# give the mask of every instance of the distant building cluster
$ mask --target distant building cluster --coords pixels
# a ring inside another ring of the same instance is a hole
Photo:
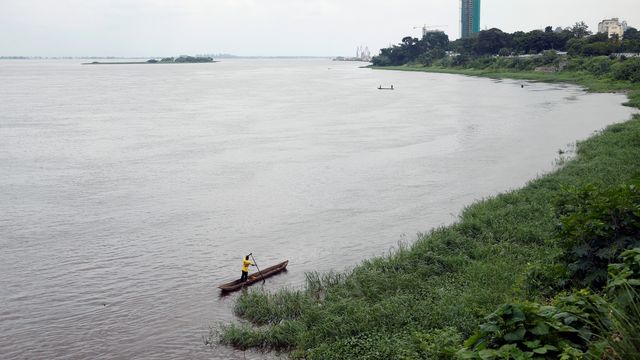
[[[432,33],[440,32],[444,32],[443,30],[437,29],[431,29],[425,25],[425,26],[422,27],[422,37],[428,36],[427,35],[427,34]]]
[[[356,55],[355,57],[361,61],[367,61],[367,62],[371,60],[371,55],[370,51],[368,47],[359,46],[356,51]]]
[[[598,24],[598,33],[606,33],[610,37],[617,35],[619,39],[623,39],[624,33],[628,27],[627,22],[625,21],[620,22],[618,18],[613,18],[611,19],[606,19]]]
[[[344,57],[340,56],[333,59],[335,61],[357,61],[370,62],[372,58],[371,53],[368,47],[362,46],[358,46],[356,50],[356,54],[355,57]]]
[[[461,38],[467,38],[471,37],[480,32],[480,16],[481,0],[461,0],[460,6],[461,20]]]

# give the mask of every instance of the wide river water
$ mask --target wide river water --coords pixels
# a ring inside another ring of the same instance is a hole
[[[349,269],[365,258],[386,253],[401,241],[414,241],[417,233],[454,221],[463,207],[478,199],[523,186],[528,180],[553,169],[558,150],[612,123],[630,119],[631,109],[623,107],[624,95],[584,93],[579,87],[437,74],[380,71],[358,68],[362,64],[321,60],[232,60],[211,64],[81,66],[78,61],[0,61],[0,359],[228,359],[261,358],[267,355],[204,345],[202,338],[223,322],[234,321],[232,306],[235,295],[220,297],[217,285],[239,277],[242,256],[252,251],[262,268],[289,258],[289,272],[267,280],[266,289],[303,286],[305,272]],[[393,85],[395,91],[379,91],[376,87]]]

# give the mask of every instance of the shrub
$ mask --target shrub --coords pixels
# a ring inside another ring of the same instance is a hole
[[[543,52],[542,56],[542,60],[545,66],[546,65],[550,65],[557,64],[559,60],[559,56],[556,51],[552,50],[548,50]]]
[[[640,248],[626,250],[622,255],[623,263],[610,265],[608,289],[610,301],[585,289],[566,295],[557,296],[550,307],[534,303],[501,305],[494,313],[487,317],[476,333],[465,342],[465,348],[459,351],[459,356],[464,359],[576,359],[586,357],[596,359],[610,359],[614,360],[640,359],[640,337],[638,329],[640,322]]]
[[[433,49],[429,51],[422,54],[417,58],[418,62],[425,66],[431,66],[434,62],[436,60],[442,59],[446,57],[447,56],[445,51],[441,49]]]
[[[510,56],[512,52],[509,48],[501,48],[498,53],[499,56],[504,57]]]
[[[463,67],[467,65],[470,61],[469,55],[461,54],[452,58],[452,60],[451,64],[454,66],[458,66]]]
[[[640,59],[635,58],[633,59],[628,59],[624,61],[619,62],[614,65],[612,69],[612,75],[614,79],[619,80],[624,80],[634,82],[640,82]]]
[[[597,76],[601,76],[605,75],[609,73],[611,69],[612,62],[609,58],[605,57],[596,57],[586,61],[583,66],[585,70],[592,74]]]
[[[608,269],[610,278],[607,287],[607,291],[610,296],[615,299],[621,308],[625,309],[634,304],[633,300],[640,288],[640,248],[626,250],[622,255],[623,263],[609,265]]]
[[[477,69],[484,69],[488,67],[494,63],[494,59],[491,57],[481,57],[474,60],[470,63],[470,67]]]
[[[609,310],[610,316],[610,331],[599,341],[593,344],[591,351],[593,358],[619,360],[640,359],[640,254],[640,248],[626,250],[622,255],[623,262],[619,264],[613,264],[609,266],[609,280],[607,291],[611,302]]]
[[[390,66],[393,64],[392,63],[391,59],[387,56],[383,55],[378,55],[380,56],[375,56],[372,58],[372,62],[374,66]]]
[[[567,267],[566,279],[569,285],[599,289],[606,285],[608,265],[626,249],[640,245],[640,192],[636,184],[603,191],[591,186],[570,190],[567,197],[563,199],[559,205],[559,215],[561,223],[558,230],[557,239],[564,250],[563,260]]]
[[[544,306],[533,303],[524,304],[503,304],[493,313],[487,317],[476,333],[465,342],[465,348],[458,353],[461,358],[466,359],[529,359],[533,358],[548,359],[555,359],[560,358],[573,359],[582,357],[587,348],[587,340],[584,335],[590,336],[591,332],[587,329],[577,328],[573,325],[581,325],[580,314],[573,314],[553,306]]]
[[[426,333],[413,333],[412,340],[417,346],[419,357],[425,359],[454,359],[457,352],[460,350],[462,338],[460,333],[454,328],[449,327],[442,329],[436,329]]]

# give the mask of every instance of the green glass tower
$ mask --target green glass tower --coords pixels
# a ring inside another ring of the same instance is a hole
[[[461,38],[467,38],[472,36],[480,31],[480,14],[481,0],[461,0]]]

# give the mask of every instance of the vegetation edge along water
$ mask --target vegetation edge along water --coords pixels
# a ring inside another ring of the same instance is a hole
[[[637,108],[640,108],[640,83],[628,81],[617,81],[609,78],[596,76],[584,71],[562,71],[556,72],[522,71],[506,68],[494,68],[496,67],[482,68],[446,67],[440,66],[426,66],[419,64],[409,64],[398,66],[369,66],[369,68],[376,70],[386,70],[418,72],[445,74],[451,74],[500,79],[507,79],[557,83],[568,83],[578,85],[583,87],[590,92],[607,93],[605,92],[624,93],[628,96],[628,101],[624,105]],[[608,57],[598,57],[597,59],[608,61]]]
[[[530,182],[523,188],[474,203],[462,212],[457,222],[449,226],[435,229],[419,237],[414,243],[401,246],[387,256],[366,260],[350,271],[326,274],[308,273],[305,289],[287,289],[272,293],[252,289],[239,297],[234,308],[235,314],[247,321],[224,325],[212,334],[212,340],[241,349],[253,348],[267,350],[287,351],[292,358],[325,359],[362,358],[370,359],[439,358],[455,358],[465,339],[475,332],[479,324],[501,304],[516,301],[546,301],[558,291],[541,280],[533,287],[531,276],[541,269],[559,265],[557,260],[564,250],[554,239],[558,221],[556,206],[566,195],[567,189],[590,185],[608,189],[631,183],[640,177],[640,115],[635,115],[630,121],[610,126],[588,139],[577,144],[575,157],[556,170]],[[551,81],[569,81],[585,85],[584,80],[561,76],[533,73],[518,73],[516,78]],[[464,73],[470,75],[505,77],[511,73],[443,69],[401,67],[406,70]],[[598,85],[589,88],[595,91],[620,91],[630,88],[626,83],[604,82],[591,78],[586,79]]]
[[[308,273],[305,288],[283,290],[273,293],[257,290],[248,291],[238,298],[233,312],[245,321],[224,325],[210,339],[242,349],[252,348],[285,351],[293,358],[322,359],[451,359],[456,358],[479,359],[578,359],[586,357],[621,359],[637,357],[639,351],[640,296],[633,286],[640,286],[640,249],[630,253],[625,249],[640,245],[640,114],[625,123],[612,125],[576,146],[576,156],[554,171],[529,182],[525,187],[474,203],[462,211],[456,224],[435,229],[384,257],[368,259],[349,271],[324,274]],[[640,59],[615,52],[640,50],[640,32],[629,28],[622,39],[590,34],[583,22],[573,27],[555,32],[552,28],[508,34],[496,29],[481,31],[477,37],[450,42],[443,32],[429,32],[421,39],[405,37],[400,44],[382,50],[372,63],[390,70],[422,71],[552,82],[572,82],[595,92],[627,92],[629,106],[640,107]],[[614,295],[624,285],[633,290],[620,297]],[[550,48],[569,52],[564,55]]]

